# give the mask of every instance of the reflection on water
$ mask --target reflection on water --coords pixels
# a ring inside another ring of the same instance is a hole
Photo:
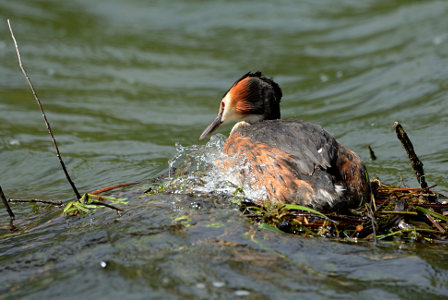
[[[189,152],[206,146],[197,146],[200,133],[215,115],[220,96],[236,78],[249,70],[261,70],[279,82],[284,92],[282,116],[320,123],[343,144],[356,151],[366,160],[370,175],[387,182],[400,184],[400,175],[408,185],[417,186],[406,156],[392,130],[393,121],[401,121],[425,166],[429,185],[438,184],[438,192],[448,193],[446,178],[448,167],[447,113],[448,3],[441,1],[277,1],[155,1],[95,1],[77,0],[69,2],[39,1],[4,1],[0,3],[0,149],[0,183],[9,197],[73,200],[71,191],[61,172],[37,107],[19,69],[5,20],[10,17],[20,48],[23,62],[44,104],[68,167],[79,189],[85,191],[120,183],[151,179],[168,170],[169,160],[179,154],[174,145],[183,145]],[[130,203],[123,217],[104,209],[81,219],[60,217],[60,210],[43,206],[13,205],[19,231],[10,233],[2,224],[0,248],[0,290],[3,297],[119,298],[233,298],[237,296],[255,298],[380,298],[439,298],[448,294],[446,247],[425,245],[357,245],[306,239],[257,230],[233,207],[221,198],[204,194],[142,195],[143,187],[125,191]],[[368,161],[368,144],[375,150],[378,160]],[[7,220],[6,211],[0,209],[0,220]],[[229,126],[219,131],[228,135]]]

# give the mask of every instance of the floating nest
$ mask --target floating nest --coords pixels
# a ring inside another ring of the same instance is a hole
[[[301,235],[307,237],[323,237],[349,241],[371,241],[384,240],[401,242],[410,241],[444,242],[448,240],[448,203],[446,203],[446,197],[432,190],[433,187],[424,188],[404,188],[383,184],[378,180],[372,180],[372,201],[356,209],[351,210],[345,214],[340,214],[336,212],[318,212],[308,208],[296,205],[274,205],[270,204],[258,205],[242,202],[241,209],[247,217],[258,224],[261,228]]]

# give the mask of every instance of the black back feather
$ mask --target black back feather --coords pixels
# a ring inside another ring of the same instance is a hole
[[[261,142],[280,149],[285,152],[292,154],[295,158],[296,170],[305,174],[312,175],[318,167],[325,170],[329,169],[334,165],[337,152],[338,144],[334,137],[320,126],[310,123],[298,120],[268,120],[254,123],[249,126],[239,126],[232,134],[238,133],[245,137],[248,137],[256,141]]]

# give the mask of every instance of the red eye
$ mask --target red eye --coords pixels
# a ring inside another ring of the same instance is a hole
[[[222,106],[223,109],[225,107],[225,103],[223,101],[221,106]]]

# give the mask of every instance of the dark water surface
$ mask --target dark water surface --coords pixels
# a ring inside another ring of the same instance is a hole
[[[176,154],[175,142],[185,146],[200,144],[198,136],[215,115],[221,95],[243,72],[259,70],[274,78],[283,87],[282,113],[284,117],[302,119],[321,124],[343,144],[359,153],[366,161],[370,175],[389,183],[400,184],[400,175],[410,187],[417,184],[404,152],[392,129],[393,121],[400,121],[412,139],[417,152],[424,163],[429,185],[438,184],[437,191],[448,194],[448,134],[448,1],[156,1],[0,1],[0,184],[9,197],[73,200],[73,194],[64,178],[36,104],[18,67],[15,51],[5,20],[10,17],[26,68],[44,104],[68,167],[79,189],[83,192],[110,185],[153,178],[167,169],[169,159]],[[219,198],[177,194],[173,195],[141,196],[141,189],[128,188],[126,212],[121,216],[103,208],[86,218],[61,218],[61,208],[12,204],[17,217],[17,232],[7,231],[7,212],[0,208],[0,298],[135,299],[235,298],[266,299],[373,298],[436,299],[448,295],[448,252],[446,246],[414,244],[396,245],[347,244],[321,239],[309,239],[262,230],[247,221],[234,206]],[[375,150],[378,160],[369,162],[368,144]],[[227,134],[231,126],[226,126],[219,132]]]

